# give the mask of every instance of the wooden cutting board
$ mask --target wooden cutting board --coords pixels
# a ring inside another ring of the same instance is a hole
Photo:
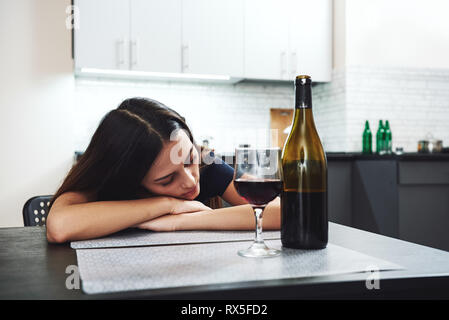
[[[291,125],[294,113],[294,109],[290,109],[272,108],[270,111],[270,129],[277,129],[277,134],[271,134],[271,144],[274,148],[275,146],[283,148],[285,141],[289,134],[284,133],[284,130]]]

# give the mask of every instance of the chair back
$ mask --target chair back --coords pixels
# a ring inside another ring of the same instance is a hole
[[[23,214],[24,226],[42,226],[46,224],[46,220],[48,215],[50,202],[53,196],[51,195],[47,195],[43,196],[36,196],[29,199],[24,205],[23,210]]]

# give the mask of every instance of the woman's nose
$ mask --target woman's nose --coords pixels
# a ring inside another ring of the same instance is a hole
[[[184,171],[184,179],[182,185],[183,188],[187,189],[191,189],[196,186],[196,181],[195,177],[190,169],[191,168],[185,168]]]

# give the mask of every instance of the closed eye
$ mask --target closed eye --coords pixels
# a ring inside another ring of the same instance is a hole
[[[169,180],[169,181],[165,183],[161,183],[162,186],[166,186],[173,182],[173,175],[172,175]]]

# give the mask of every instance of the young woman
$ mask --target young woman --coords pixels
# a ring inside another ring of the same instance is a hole
[[[47,239],[51,242],[62,242],[100,237],[131,227],[135,227],[156,231],[195,230],[253,230],[255,226],[253,210],[242,197],[238,195],[232,183],[233,169],[227,164],[198,148],[190,131],[183,118],[175,111],[156,101],[143,98],[132,98],[122,102],[118,108],[109,112],[102,120],[84,154],[70,171],[59,189],[53,197],[47,221]],[[264,229],[279,229],[280,223],[279,198],[268,205],[264,213]],[[234,207],[211,209],[210,200],[218,195]]]

